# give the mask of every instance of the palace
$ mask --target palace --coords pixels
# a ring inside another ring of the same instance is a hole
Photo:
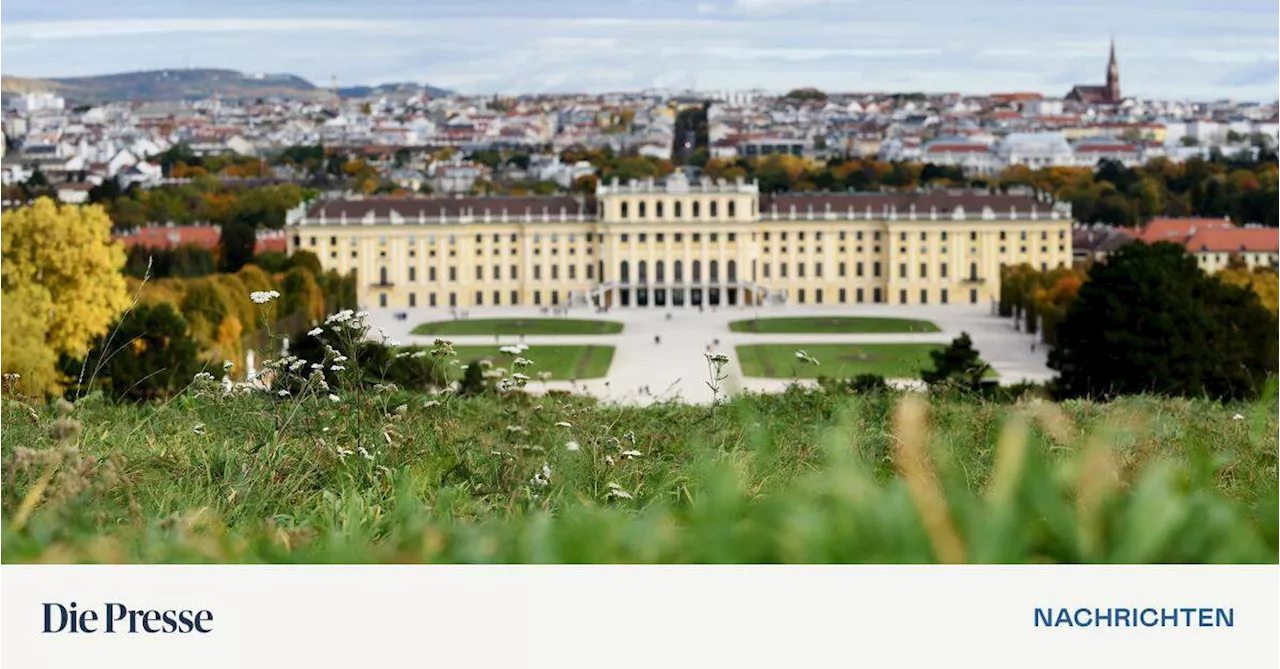
[[[1025,195],[998,195],[974,191],[895,193],[796,193],[761,195],[755,183],[702,180],[693,184],[679,171],[663,181],[600,185],[593,197],[577,196],[342,199],[319,202],[298,213],[289,224],[289,249],[315,252],[326,270],[356,271],[361,305],[387,307],[558,306],[664,307],[784,304],[829,305],[873,303],[914,304],[976,304],[998,299],[1000,267],[1024,263],[1044,269],[1070,264],[1072,257],[1070,208]]]

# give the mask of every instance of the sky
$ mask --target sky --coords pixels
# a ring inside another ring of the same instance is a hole
[[[1074,83],[1103,84],[1109,39],[1116,39],[1123,94],[1142,98],[1276,101],[1280,84],[1280,9],[1275,0],[905,0],[465,0],[220,0],[216,2],[61,0],[6,0],[0,8],[0,70],[9,75],[49,77],[188,67],[217,67],[244,71],[298,74],[321,86],[413,81],[474,93],[597,92],[655,88],[713,90],[760,89],[777,92],[808,85],[831,91],[912,91],[978,94],[1026,90],[1063,96]]]

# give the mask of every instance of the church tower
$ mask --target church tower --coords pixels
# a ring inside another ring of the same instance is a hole
[[[1119,71],[1116,57],[1114,39],[1111,42],[1109,59],[1106,78],[1106,92],[1107,102],[1114,104],[1118,104],[1121,100],[1119,78]]]

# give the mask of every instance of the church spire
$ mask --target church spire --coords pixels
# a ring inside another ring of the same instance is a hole
[[[1112,38],[1110,44],[1110,51],[1106,79],[1106,86],[1107,102],[1117,105],[1121,100],[1119,82],[1119,70],[1116,55],[1114,38]]]

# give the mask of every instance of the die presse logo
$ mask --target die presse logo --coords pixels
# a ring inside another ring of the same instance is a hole
[[[49,602],[43,603],[43,633],[91,634],[95,633],[116,634],[188,634],[193,633],[206,634],[212,632],[213,614],[210,610],[164,610],[133,608],[121,603],[104,603],[101,608],[82,608],[74,601],[66,604]]]

